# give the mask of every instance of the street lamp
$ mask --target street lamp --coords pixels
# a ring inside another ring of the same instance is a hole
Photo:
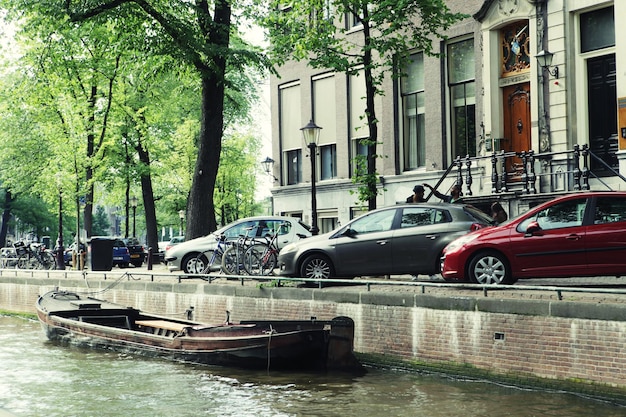
[[[274,181],[278,181],[278,180],[273,174],[273,168],[275,161],[271,158],[268,155],[261,163],[263,166],[263,168],[267,175],[272,177]]]
[[[554,76],[557,80],[559,77],[559,70],[558,66],[554,66],[553,70],[551,72],[550,68],[552,65],[553,56],[554,54],[550,52],[545,50],[541,50],[535,57],[537,59],[539,66],[543,69],[547,70],[549,74]]]
[[[136,237],[136,211],[138,202],[136,197],[134,196],[132,196],[131,201],[131,206],[133,210],[133,229],[132,227],[133,233],[133,237]]]
[[[183,224],[185,216],[185,211],[183,210],[181,210],[177,213],[179,214],[180,222],[180,231],[179,235],[183,236]]]
[[[61,173],[57,174],[58,186],[59,200],[58,223],[58,235],[56,247],[56,268],[59,270],[65,270],[64,254],[63,237],[63,230],[62,207],[62,198],[61,177]]]
[[[310,149],[311,171],[311,211],[312,223],[310,231],[312,235],[317,235],[319,231],[317,220],[316,183],[316,167],[315,154],[319,139],[321,127],[317,126],[311,119],[310,122],[305,126],[301,128],[304,144]]]

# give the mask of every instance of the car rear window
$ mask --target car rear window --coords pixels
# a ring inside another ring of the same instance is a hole
[[[482,211],[472,206],[464,206],[464,211],[471,217],[478,222],[484,223],[485,225],[494,224],[494,222],[492,218],[488,215]]]

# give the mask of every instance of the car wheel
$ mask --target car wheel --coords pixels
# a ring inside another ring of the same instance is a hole
[[[318,254],[313,254],[305,258],[300,268],[300,276],[304,278],[314,279],[318,280],[331,278],[334,274],[332,265],[328,257]]]
[[[191,274],[196,274],[197,272],[197,263],[196,261],[197,253],[190,253],[185,256],[182,261],[181,266],[184,273]]]
[[[493,251],[487,251],[476,254],[471,260],[469,264],[469,277],[471,282],[482,284],[512,284],[514,280],[512,276],[508,262],[504,256],[497,252]]]
[[[142,262],[133,262],[133,264],[132,262],[133,266],[137,267],[137,268],[142,266]]]

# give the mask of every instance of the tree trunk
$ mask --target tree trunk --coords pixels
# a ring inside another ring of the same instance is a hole
[[[88,238],[92,237],[91,236],[93,220],[92,216],[93,210],[94,191],[93,176],[93,168],[91,163],[88,163],[85,174],[85,182],[87,185],[87,190],[85,198],[84,219],[84,227]],[[95,154],[95,135],[94,131],[95,125],[95,107],[97,95],[97,86],[91,86],[91,92],[88,101],[88,107],[89,113],[87,131],[87,160],[92,161]],[[77,234],[81,232],[78,230]]]
[[[199,68],[202,81],[202,114],[197,157],[192,183],[187,204],[187,227],[185,235],[187,240],[208,234],[217,229],[214,201],[213,196],[215,188],[221,152],[224,121],[224,95],[225,89],[224,78],[226,70],[226,55],[216,54],[212,60],[212,66]],[[230,3],[226,1],[215,1],[214,24],[207,40],[213,48],[227,50],[229,46],[229,37],[231,13]]]
[[[13,200],[11,193],[9,191],[5,191],[5,197],[3,206],[2,219],[2,223],[0,229],[0,244],[3,248],[7,244],[6,240],[8,232],[8,223],[10,219],[11,215],[11,204]]]
[[[376,163],[377,155],[376,151],[378,139],[377,120],[375,106],[375,98],[377,91],[374,81],[372,71],[372,54],[370,46],[371,42],[370,26],[364,23],[363,28],[365,48],[364,58],[366,93],[366,113],[369,129],[369,138],[370,142],[367,148],[367,169],[366,184],[368,191],[368,208],[370,211],[376,209],[377,190],[376,187],[377,183],[376,172]],[[366,17],[368,13],[367,7],[364,7],[362,11]]]
[[[146,228],[147,245],[155,254],[158,250],[158,237],[156,213],[150,170],[150,159],[148,150],[143,147],[143,146],[140,140],[136,148],[141,163],[146,169],[142,169],[142,173],[140,178],[141,182],[142,196]]]

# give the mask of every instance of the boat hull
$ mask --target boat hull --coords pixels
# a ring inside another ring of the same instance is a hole
[[[63,291],[53,291],[40,297],[37,303],[38,318],[48,339],[62,343],[85,347],[107,349],[153,357],[161,357],[173,360],[205,364],[246,368],[282,370],[336,370],[353,371],[361,369],[352,352],[354,329],[354,322],[348,317],[339,317],[329,321],[308,320],[296,321],[243,321],[237,324],[227,323],[212,325],[186,320],[179,320],[143,313],[139,310]]]

